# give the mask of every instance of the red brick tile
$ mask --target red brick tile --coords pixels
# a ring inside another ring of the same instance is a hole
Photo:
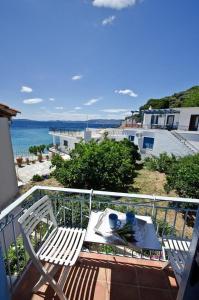
[[[108,297],[109,290],[108,289],[109,287],[107,283],[105,282],[97,282],[95,288],[94,294],[93,297],[89,295],[89,297],[87,298],[84,299],[86,300],[106,300]]]
[[[138,287],[130,286],[132,285],[124,285],[116,284],[112,283],[110,286],[110,294],[108,299],[111,300],[140,300]]]
[[[127,284],[136,285],[138,284],[136,269],[136,267],[132,266],[125,266],[125,264],[117,264],[111,268],[111,283]]]
[[[163,270],[155,268],[149,267],[138,267],[136,268],[138,279],[139,285],[145,287],[150,287],[157,288],[168,289],[169,287],[169,281],[166,275]]]
[[[144,288],[140,288],[140,299],[143,300],[172,300],[172,298],[170,292],[171,291],[166,290],[156,289]]]

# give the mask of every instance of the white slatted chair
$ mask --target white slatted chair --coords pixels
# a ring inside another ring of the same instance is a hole
[[[175,237],[165,237],[163,240],[164,247],[163,248],[163,253],[167,254],[168,258],[168,262],[163,268],[163,269],[167,267],[170,264],[172,268],[178,283],[179,284],[180,284],[185,265],[185,261],[186,261],[190,245],[190,241],[189,240],[179,239]]]
[[[45,282],[48,282],[61,300],[66,300],[63,289],[69,268],[74,265],[80,253],[85,236],[86,230],[75,228],[70,228],[58,227],[52,208],[51,202],[47,195],[31,206],[19,219],[21,229],[24,240],[25,246],[36,268],[37,268],[41,275],[40,279],[34,287],[32,291],[36,292]],[[35,251],[31,242],[31,235],[36,227],[41,222],[52,226],[52,231],[46,239],[37,253]],[[57,272],[60,266],[64,267],[61,275],[59,281],[55,281],[54,276]],[[48,263],[46,268],[45,263]],[[49,223],[47,220],[49,216]]]

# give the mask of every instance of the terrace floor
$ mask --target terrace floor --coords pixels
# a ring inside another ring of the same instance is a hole
[[[139,259],[130,258],[90,253],[81,253],[81,257],[75,266],[70,271],[65,284],[65,293],[68,300],[142,300],[172,300],[176,299],[178,289],[174,275],[171,269],[162,270],[163,263]],[[59,300],[49,285],[43,285],[39,291],[35,294],[31,293],[32,288],[39,278],[39,274],[32,265],[19,283],[14,295],[13,300],[44,300]]]

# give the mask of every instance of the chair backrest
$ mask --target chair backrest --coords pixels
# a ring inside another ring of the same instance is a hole
[[[25,241],[25,243],[28,249],[32,252],[34,252],[34,250],[31,243],[30,236],[33,232],[38,224],[42,222],[47,224],[50,226],[57,227],[57,223],[55,217],[53,213],[52,204],[48,196],[45,196],[39,200],[30,207],[18,220],[20,224],[21,231]],[[50,222],[51,224],[48,223]]]

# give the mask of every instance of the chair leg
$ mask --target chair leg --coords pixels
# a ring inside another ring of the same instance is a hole
[[[53,274],[55,275],[59,267],[60,266],[54,265],[51,271],[49,273],[41,263],[40,261],[36,261],[33,257],[33,262],[35,266],[38,270],[40,272],[41,276],[39,280],[34,288],[34,289],[42,286],[44,282],[48,282],[49,284],[53,289],[60,299],[61,300],[67,300],[66,296],[65,296],[63,291],[61,287],[55,280],[51,275]]]
[[[49,265],[46,269],[46,270],[51,277],[53,278],[54,276],[57,272],[59,268],[59,266],[55,265]],[[38,281],[33,288],[33,292],[37,292],[40,288],[42,285],[46,283],[46,280],[44,276],[42,275],[41,275]]]

